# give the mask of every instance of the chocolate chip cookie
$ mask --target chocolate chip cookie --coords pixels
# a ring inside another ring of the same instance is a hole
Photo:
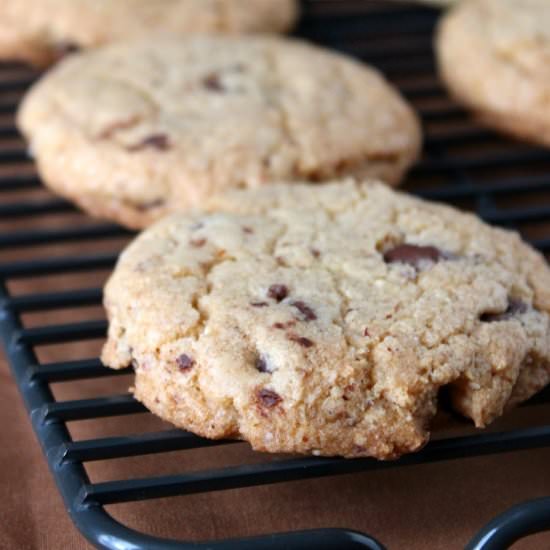
[[[137,38],[153,32],[170,32],[182,35],[194,33],[222,33],[233,34],[263,32],[281,32],[290,28],[297,16],[297,0],[84,0],[1,0],[0,5],[0,59],[19,59],[39,65],[46,65],[58,59],[71,49],[93,47],[103,44]]]
[[[112,46],[67,59],[46,76],[27,96],[18,115],[18,125],[28,139],[42,177],[54,191],[74,201],[94,215],[110,218],[131,227],[142,228],[166,213],[201,204],[212,194],[233,187],[257,187],[273,181],[302,179],[314,182],[345,174],[377,176],[395,185],[419,153],[421,139],[418,119],[396,90],[376,71],[349,58],[301,42],[278,38],[197,37],[188,39],[162,38]]]
[[[468,0],[458,4],[443,20],[438,33],[437,44],[440,72],[449,89],[456,99],[473,110],[481,120],[488,125],[522,138],[550,146],[550,111],[547,106],[550,93],[550,2],[546,0]]]
[[[135,396],[153,412],[180,427],[210,438],[239,438],[249,441],[256,450],[389,459],[420,449],[429,439],[430,421],[438,409],[438,396],[444,387],[456,411],[472,419],[478,427],[486,426],[510,407],[534,394],[550,381],[550,272],[543,258],[514,233],[485,225],[476,216],[394,192],[382,184],[351,179],[314,187],[304,184],[274,185],[254,190],[237,190],[211,200],[203,210],[173,215],[143,232],[123,254],[105,290],[105,304],[110,322],[108,339],[103,352],[103,362],[112,368],[135,366]]]

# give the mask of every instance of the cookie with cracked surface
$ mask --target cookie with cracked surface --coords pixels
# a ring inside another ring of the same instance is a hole
[[[441,76],[456,99],[474,111],[482,122],[504,132],[550,147],[550,112],[548,108],[548,98],[550,94],[550,3],[546,0],[466,0],[447,14],[440,25],[437,38],[437,49]]]
[[[54,191],[74,201],[93,214],[115,220],[132,227],[144,227],[161,216],[172,211],[200,205],[209,196],[228,187],[256,187],[273,181],[302,179],[314,182],[345,174],[368,174],[396,184],[419,152],[421,138],[417,118],[406,103],[378,72],[342,55],[296,41],[272,37],[198,37],[187,39],[167,38],[116,45],[67,59],[46,76],[27,96],[18,115],[18,125],[28,139],[44,180]]]
[[[18,59],[38,65],[46,65],[57,60],[74,47],[87,48],[141,37],[152,32],[170,32],[183,35],[195,33],[215,33],[234,34],[268,32],[282,32],[290,28],[297,16],[297,0],[54,0],[1,0],[0,5],[0,59]]]
[[[313,187],[304,184],[268,186],[257,190],[235,191],[213,199],[205,210],[172,215],[142,233],[122,255],[105,291],[105,304],[110,322],[108,339],[101,358],[113,369],[135,365],[135,396],[156,414],[178,426],[210,438],[242,438],[261,451],[392,458],[420,449],[428,440],[430,421],[436,412],[439,389],[447,386],[454,408],[483,428],[510,406],[540,390],[550,379],[550,272],[542,256],[521,241],[517,234],[488,226],[472,215],[395,192],[380,183],[350,180]]]

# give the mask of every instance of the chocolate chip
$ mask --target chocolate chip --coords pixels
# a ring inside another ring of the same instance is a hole
[[[282,401],[282,397],[274,391],[264,388],[257,391],[256,395],[259,402],[262,406],[268,408],[272,408],[278,405]]]
[[[285,285],[279,284],[274,284],[269,287],[268,292],[268,297],[275,299],[278,303],[284,299],[288,296],[288,289]]]
[[[303,316],[305,321],[309,321],[318,319],[315,312],[306,304],[302,301],[296,301],[291,303],[292,306],[298,309]]]
[[[215,73],[208,74],[203,80],[203,86],[210,91],[217,92],[224,92],[225,89],[220,79],[219,75]]]
[[[261,356],[258,356],[257,360],[256,358],[255,366],[258,371],[264,373],[272,373],[274,370],[270,364],[265,357]]]
[[[257,307],[259,308],[263,307],[267,307],[269,304],[266,302],[252,302],[249,304],[253,307]]]
[[[247,226],[243,226],[242,229],[244,233],[248,234],[252,234],[254,233],[253,229]]]
[[[286,330],[284,329],[288,328],[292,327],[296,325],[296,321],[295,321],[292,320],[285,323],[277,322],[273,324],[273,328],[281,330]]]
[[[292,341],[297,343],[303,347],[308,348],[314,346],[314,342],[307,338],[292,333],[288,335],[288,339]]]
[[[168,136],[164,134],[154,134],[144,138],[143,140],[135,145],[128,147],[128,151],[132,152],[136,152],[142,150],[146,148],[153,148],[160,151],[166,151],[170,149],[170,142]]]
[[[389,250],[384,253],[384,261],[387,263],[406,263],[418,269],[422,263],[428,261],[434,263],[445,257],[441,250],[432,246],[422,246],[411,244],[401,244]]]
[[[192,239],[189,241],[191,246],[195,247],[196,248],[200,248],[204,246],[206,244],[207,240],[205,238],[201,238],[199,239]]]
[[[56,62],[71,54],[76,53],[80,51],[79,45],[73,42],[66,41],[62,41],[55,44],[55,50],[54,55]]]
[[[159,199],[152,200],[148,202],[145,202],[133,205],[135,209],[141,212],[145,212],[152,209],[161,207],[165,204],[164,200],[159,198]]]
[[[118,131],[130,129],[136,125],[141,121],[140,117],[136,115],[129,118],[125,120],[121,120],[115,121],[104,128],[98,135],[98,139],[108,139],[114,136]]]
[[[367,337],[370,336],[370,334],[368,328],[365,328],[364,331],[363,335]]]
[[[319,250],[315,248],[311,248],[311,253],[315,258],[319,258],[320,256],[320,252]]]
[[[177,366],[179,367],[180,371],[185,372],[189,371],[195,364],[195,361],[189,356],[185,354],[181,354],[176,360]]]
[[[511,298],[508,305],[506,311],[498,313],[485,313],[480,316],[480,320],[483,322],[497,322],[507,320],[513,317],[517,314],[521,314],[527,312],[530,307],[524,302],[522,300]]]

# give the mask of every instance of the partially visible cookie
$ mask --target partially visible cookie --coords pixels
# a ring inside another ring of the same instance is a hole
[[[546,0],[465,0],[445,16],[439,28],[437,40],[437,48],[441,75],[456,99],[472,109],[487,124],[522,138],[550,146],[550,110],[547,105],[550,94],[550,2]]]
[[[420,449],[429,438],[429,424],[437,409],[439,392],[446,387],[456,410],[472,419],[479,428],[487,425],[514,403],[526,399],[550,381],[550,271],[543,258],[513,233],[488,226],[472,215],[397,193],[382,184],[349,180],[313,187],[304,184],[274,185],[255,190],[237,191],[213,199],[205,210],[171,216],[142,233],[123,253],[105,291],[105,304],[111,324],[102,359],[113,368],[135,366],[135,396],[156,414],[178,426],[209,438],[242,438],[261,451],[392,458]]]
[[[265,32],[283,32],[291,27],[297,16],[297,0],[87,0],[1,0],[0,5],[0,59],[18,59],[41,65],[46,65],[58,59],[68,49],[93,47],[104,44],[138,38],[153,32],[170,32],[183,35],[205,32],[235,34]]]
[[[28,93],[18,115],[18,125],[27,138],[43,179],[54,191],[74,201],[93,214],[112,219],[132,227],[144,227],[167,212],[201,205],[211,194],[233,187],[256,187],[277,180],[301,179],[315,182],[345,174],[370,175],[396,185],[420,152],[421,134],[417,117],[396,90],[376,71],[349,58],[303,43],[280,38],[198,37],[187,39],[161,37],[116,45],[71,57],[56,67]]]

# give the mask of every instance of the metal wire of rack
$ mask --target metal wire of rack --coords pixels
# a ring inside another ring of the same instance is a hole
[[[140,533],[115,521],[103,508],[109,504],[251,486],[533,448],[550,446],[550,425],[529,426],[518,429],[445,438],[431,442],[423,451],[389,463],[365,459],[287,458],[273,462],[137,479],[125,479],[91,483],[84,465],[92,461],[220,446],[231,442],[208,441],[177,429],[74,441],[66,424],[71,421],[143,413],[144,407],[127,394],[57,401],[50,384],[126,374],[104,369],[97,359],[80,358],[62,362],[41,362],[35,348],[43,345],[76,343],[105,336],[105,320],[87,320],[75,323],[26,327],[23,319],[26,313],[100,305],[101,288],[64,289],[61,283],[58,291],[14,295],[9,288],[12,281],[110,269],[116,261],[118,249],[77,255],[50,255],[52,246],[70,242],[79,244],[113,242],[129,233],[122,228],[99,222],[51,227],[48,221],[52,215],[74,212],[72,205],[48,195],[35,199],[10,198],[15,192],[39,189],[41,185],[14,126],[13,115],[20,96],[38,75],[15,64],[0,65],[0,199],[0,223],[10,220],[21,228],[0,232],[0,332],[9,362],[42,449],[72,519],[83,534],[98,548],[167,549],[173,548],[252,549],[290,549],[383,548],[381,544],[365,534],[339,529],[322,529],[205,543],[164,540]],[[477,126],[462,109],[450,102],[436,76],[431,42],[438,12],[429,9],[400,7],[365,10],[366,2],[347,0],[306,0],[303,20],[296,34],[360,58],[380,68],[419,109],[426,132],[425,155],[412,172],[407,189],[424,197],[447,201],[474,210],[487,221],[520,230],[526,239],[544,253],[550,252],[550,151],[509,140]],[[529,534],[550,528],[550,497],[519,504],[480,530],[469,545],[469,549],[500,549]],[[546,390],[526,404],[550,404],[550,391]],[[40,250],[29,258],[17,254],[30,248]]]

